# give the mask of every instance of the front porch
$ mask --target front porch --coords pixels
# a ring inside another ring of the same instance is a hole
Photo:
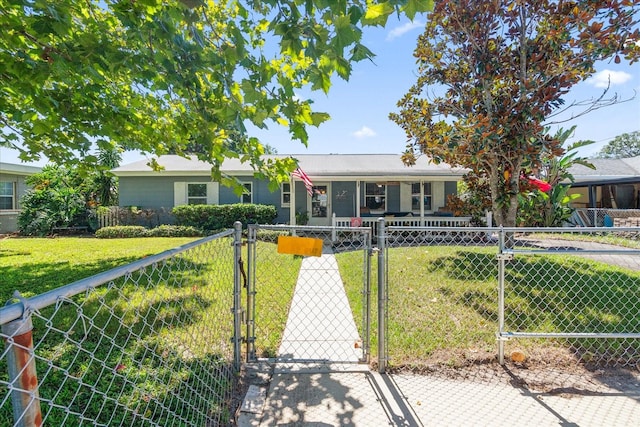
[[[468,227],[471,223],[471,217],[434,216],[404,216],[400,217],[394,216],[366,217],[338,217],[333,213],[331,226],[336,227],[368,227],[376,231],[379,218],[384,218],[387,226],[412,227]]]

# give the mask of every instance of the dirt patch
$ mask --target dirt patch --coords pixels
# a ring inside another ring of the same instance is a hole
[[[566,349],[558,348],[544,348],[526,354],[524,361],[520,362],[511,361],[509,353],[505,355],[505,365],[499,364],[495,353],[476,351],[461,351],[455,354],[449,351],[436,352],[427,359],[391,368],[391,372],[410,372],[414,374],[474,382],[510,384],[517,387],[523,387],[531,391],[562,395],[566,397],[617,392],[640,395],[640,369],[631,367],[623,368],[612,368],[592,366],[576,362],[575,356]]]

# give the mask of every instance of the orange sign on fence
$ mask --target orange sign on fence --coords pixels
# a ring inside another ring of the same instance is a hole
[[[278,236],[278,253],[299,255],[306,256],[314,256],[318,257],[322,255],[322,249],[323,243],[322,239],[290,236]]]

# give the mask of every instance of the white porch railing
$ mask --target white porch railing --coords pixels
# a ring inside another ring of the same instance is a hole
[[[427,216],[429,217],[408,216],[406,217],[384,217],[387,226],[422,227],[459,227],[470,226],[471,217]],[[336,227],[349,227],[356,226],[369,227],[374,230],[378,221],[378,217],[363,217],[357,218],[343,217],[339,217],[332,215],[332,226]]]

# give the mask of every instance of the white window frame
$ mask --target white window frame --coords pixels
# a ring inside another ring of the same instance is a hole
[[[383,213],[387,211],[387,193],[388,187],[386,184],[382,184],[374,182],[365,182],[364,197],[364,206],[368,207],[371,213]],[[373,208],[369,207],[368,199],[377,197],[384,197],[384,202],[383,207]],[[384,194],[375,193],[368,193],[367,191],[370,185],[376,186],[378,188],[384,187]]]
[[[291,205],[291,183],[287,182],[283,182],[285,183],[281,183],[280,187],[281,201],[281,207],[290,207]],[[285,201],[285,195],[286,195],[290,196],[288,197],[289,201]],[[289,187],[289,189],[285,191],[285,185]]]
[[[213,205],[219,204],[219,182],[195,181],[190,181],[186,182],[182,181],[176,181],[174,184],[174,206],[184,205],[188,204],[188,188],[190,184],[205,184],[207,189],[206,196],[206,204]]]
[[[187,183],[186,186],[186,197],[187,205],[207,204],[208,200],[207,199],[207,183],[205,182],[200,182],[196,183]],[[190,196],[189,193],[190,186],[196,186],[194,185],[203,186],[204,186],[204,196],[200,195],[201,196]],[[199,200],[199,202],[195,203],[191,203],[192,200]]]
[[[11,208],[0,208],[0,210],[16,210],[16,183],[12,181],[0,181],[3,185],[6,183],[10,184],[11,188],[11,193],[13,194],[0,194],[0,198],[10,198],[11,200],[10,204]]]
[[[239,203],[244,204],[253,204],[253,182],[241,182],[242,187],[249,190],[249,194],[244,193],[240,195],[239,202]],[[245,201],[245,197],[246,197],[249,196],[249,202]]]
[[[421,198],[424,204],[424,210],[425,212],[433,210],[433,186],[431,182],[411,182],[411,207],[413,213],[420,213],[421,208],[420,203]],[[419,203],[417,208],[413,206],[413,200],[414,196],[418,198]],[[418,192],[413,192],[413,185],[418,185],[421,190]],[[425,201],[425,197],[429,199],[428,207]]]

